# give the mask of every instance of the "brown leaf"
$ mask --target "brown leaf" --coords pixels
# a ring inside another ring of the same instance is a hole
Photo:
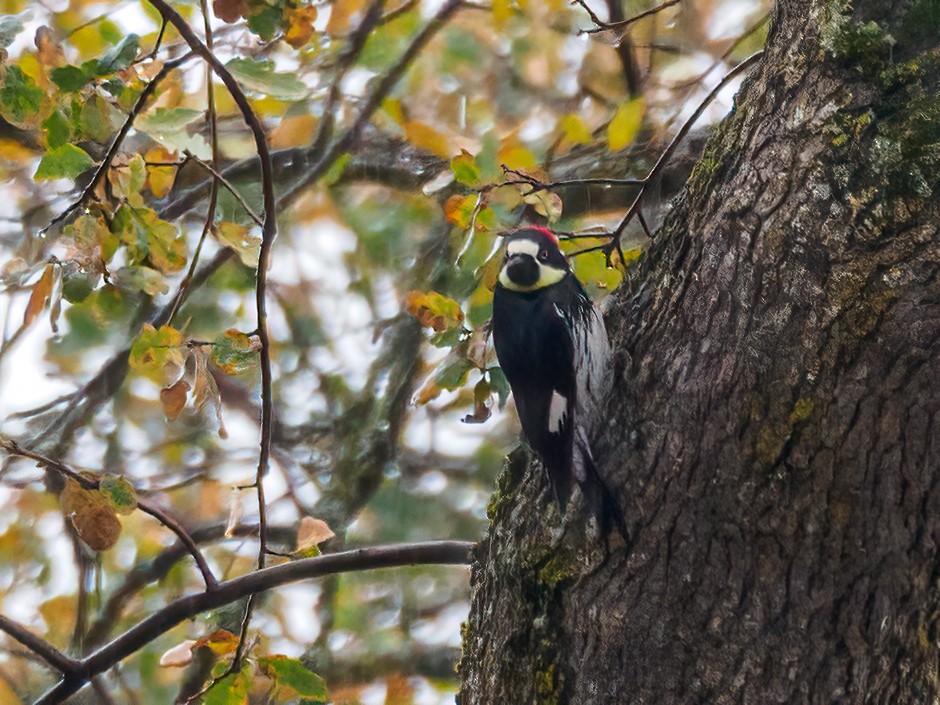
[[[233,23],[237,21],[246,14],[248,8],[248,4],[247,0],[213,0],[213,11],[216,16],[223,21],[229,23]]]
[[[98,491],[83,488],[73,480],[68,480],[60,499],[63,511],[70,520],[82,540],[94,551],[104,551],[110,549],[116,543],[121,531],[121,524],[115,511]]]
[[[317,546],[324,541],[335,536],[333,532],[325,521],[309,516],[305,516],[301,521],[297,533],[295,553],[303,553],[312,548]]]
[[[171,385],[160,390],[160,398],[166,418],[170,421],[174,421],[179,415],[185,407],[190,389],[190,385],[185,379],[181,379]]]
[[[432,328],[438,332],[450,329],[462,324],[464,316],[459,304],[455,301],[434,291],[424,292],[413,290],[406,295],[406,310],[424,326]]]
[[[38,315],[42,312],[51,293],[54,281],[54,273],[55,265],[49,263],[45,268],[41,277],[34,285],[24,314],[23,327],[27,327],[32,324]]]
[[[227,655],[235,652],[239,640],[237,636],[231,632],[225,629],[217,629],[210,634],[199,639],[195,644],[196,647],[205,646],[209,648],[218,655]]]
[[[60,43],[56,40],[53,30],[44,25],[38,28],[35,35],[34,42],[37,49],[37,57],[42,65],[56,67],[61,66],[66,63],[65,56]]]

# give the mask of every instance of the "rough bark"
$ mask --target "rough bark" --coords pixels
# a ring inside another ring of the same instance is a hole
[[[597,456],[624,504],[632,533],[629,543],[598,541],[569,511],[567,532],[549,503],[539,471],[519,453],[511,458],[491,507],[492,527],[477,552],[471,616],[464,642],[462,705],[502,703],[931,703],[940,700],[938,661],[940,498],[940,205],[940,6],[933,0],[781,0],[775,10],[766,55],[738,97],[736,109],[720,127],[653,245],[612,300],[607,323],[620,356],[611,377],[610,423],[597,441]]]

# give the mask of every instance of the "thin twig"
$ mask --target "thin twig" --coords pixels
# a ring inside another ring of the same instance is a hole
[[[92,677],[107,670],[183,621],[197,615],[286,584],[340,573],[416,565],[466,565],[470,563],[470,554],[474,544],[462,541],[437,541],[420,543],[380,546],[353,550],[285,563],[252,572],[220,584],[216,591],[190,594],[176,600],[144,619],[124,633],[77,663],[66,658],[60,665],[69,667],[66,677],[36,701],[34,705],[57,705],[76,692]]]
[[[597,16],[587,5],[583,0],[577,0],[577,3],[587,11],[596,27],[579,30],[579,34],[591,34],[598,33],[613,29],[623,29],[647,17],[658,13],[675,5],[679,4],[683,0],[670,0],[640,13],[629,18],[617,21],[607,22],[601,21]]]
[[[188,155],[190,159],[201,167],[216,181],[226,188],[230,193],[242,207],[250,218],[259,226],[263,226],[263,220],[250,206],[241,194],[227,178],[210,164],[190,153]]]
[[[263,569],[267,559],[266,532],[267,522],[263,479],[268,470],[272,439],[273,413],[271,355],[266,306],[267,273],[269,268],[272,245],[277,233],[276,203],[272,162],[264,129],[254,112],[249,101],[233,76],[207,45],[201,41],[192,28],[165,0],[148,0],[162,16],[174,26],[193,51],[203,58],[223,82],[239,109],[253,136],[261,167],[264,218],[262,228],[262,238],[256,275],[255,296],[261,377],[261,436],[256,478],[256,486],[259,514],[259,547],[257,564],[259,569]],[[240,668],[245,642],[245,636],[254,601],[250,598],[244,614],[242,633],[233,660],[233,665]]]
[[[644,180],[644,182],[626,214],[615,229],[612,241],[616,246],[622,262],[623,260],[620,244],[623,233],[629,223],[638,211],[642,200],[649,186],[659,174],[668,162],[679,145],[708,106],[726,86],[731,81],[758,61],[763,55],[763,51],[758,51],[742,61],[725,75],[722,79],[703,100],[689,118],[682,126],[674,138],[660,156]]]
[[[173,307],[169,316],[169,322],[173,321],[186,294],[190,283],[194,275],[206,238],[213,227],[218,197],[218,180],[213,179],[210,187],[210,191],[204,224],[188,269],[180,285],[178,293],[173,302]],[[204,165],[212,173],[215,165],[219,164],[219,153],[216,109],[214,95],[214,82],[211,68],[206,67],[206,77],[207,107],[210,130],[210,137],[212,166]],[[206,0],[201,0],[201,6],[207,47],[211,51],[213,47],[213,38]],[[187,159],[196,159],[193,154],[186,150],[185,155]],[[164,28],[168,21],[163,17]]]

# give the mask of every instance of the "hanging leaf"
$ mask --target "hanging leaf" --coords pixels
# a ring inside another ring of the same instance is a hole
[[[186,405],[190,389],[190,385],[185,379],[181,379],[171,385],[160,390],[160,399],[164,413],[168,421],[174,421],[180,414]]]
[[[138,507],[137,493],[132,484],[125,477],[109,474],[102,477],[99,484],[99,491],[106,501],[118,514],[127,515],[132,513]]]
[[[102,76],[118,72],[128,67],[137,55],[139,47],[139,36],[133,33],[127,35],[115,46],[109,50],[98,59],[88,63],[93,65],[95,75]]]
[[[473,155],[462,149],[459,155],[451,159],[450,163],[450,167],[456,181],[464,185],[472,187],[479,185],[481,178],[481,172]]]
[[[473,413],[467,415],[462,418],[462,422],[472,424],[478,424],[483,423],[490,418],[491,414],[489,403],[491,395],[491,389],[487,380],[483,378],[474,386],[474,409]]]
[[[141,333],[132,344],[129,359],[130,368],[136,372],[154,381],[162,386],[165,375],[164,368],[169,365],[178,368],[183,365],[183,354],[180,348],[183,342],[182,335],[172,327],[164,325],[157,329],[148,323],[144,325]]]
[[[43,311],[49,299],[52,290],[54,278],[54,264],[51,263],[46,265],[42,275],[38,281],[33,286],[27,306],[24,313],[23,328],[27,327],[33,323],[38,315]]]
[[[497,394],[499,410],[502,410],[507,402],[511,389],[503,371],[500,367],[492,367],[487,370],[487,375],[492,391]]]
[[[228,23],[235,23],[247,13],[248,4],[248,0],[213,0],[213,13],[221,20]]]
[[[0,115],[9,122],[19,127],[30,127],[34,125],[39,116],[45,92],[35,84],[32,78],[26,75],[20,67],[13,65],[3,66],[2,82],[0,89]]]
[[[214,225],[213,232],[219,242],[236,252],[243,264],[252,268],[257,267],[259,261],[262,238],[248,227],[235,223],[224,221]]]
[[[229,329],[215,339],[211,355],[211,361],[224,372],[229,375],[235,375],[242,374],[257,367],[258,363],[257,349],[249,336],[235,329]]]
[[[114,510],[107,502],[100,492],[83,488],[73,480],[69,479],[60,497],[62,509],[71,522],[82,541],[94,551],[104,551],[113,547],[120,535],[121,525]]]
[[[177,155],[161,146],[156,146],[147,151],[144,158],[146,163],[147,175],[147,186],[156,198],[161,198],[167,195],[171,190],[176,178],[178,167],[161,165],[175,161]]]
[[[617,110],[608,127],[608,142],[609,150],[613,152],[623,149],[633,142],[642,125],[646,106],[644,98],[640,97],[629,101],[620,105]]]
[[[313,34],[315,21],[318,15],[317,8],[311,5],[307,5],[296,8],[287,9],[286,16],[287,29],[284,38],[286,42],[295,49],[299,49],[309,42]]]

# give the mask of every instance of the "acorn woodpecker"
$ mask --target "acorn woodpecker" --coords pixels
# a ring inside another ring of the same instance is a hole
[[[618,504],[600,476],[588,443],[601,411],[601,402],[606,391],[610,349],[603,318],[572,271],[555,235],[546,228],[529,226],[507,233],[506,253],[494,293],[492,331],[498,361],[510,385],[526,440],[542,461],[552,490],[564,516],[575,483],[581,488],[589,511],[593,513],[604,536],[614,524],[626,537],[625,524]]]

